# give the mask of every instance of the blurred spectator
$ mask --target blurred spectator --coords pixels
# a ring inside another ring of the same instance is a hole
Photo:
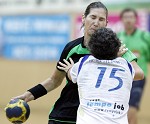
[[[139,66],[143,69],[145,77],[143,80],[135,81],[133,82],[132,87],[129,104],[130,105],[128,114],[129,124],[137,124],[137,114],[140,104],[141,99],[143,92],[146,80],[147,73],[148,69],[148,64],[150,61],[150,34],[141,30],[136,27],[136,23],[138,15],[136,11],[134,9],[130,8],[126,8],[121,12],[120,17],[125,29],[124,31],[118,33],[118,37],[125,43],[127,48],[128,48],[137,56],[138,60],[137,62]]]

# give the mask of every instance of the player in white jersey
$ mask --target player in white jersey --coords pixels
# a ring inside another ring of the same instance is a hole
[[[128,124],[127,115],[128,107],[128,103],[134,75],[134,71],[131,65],[124,59],[120,57],[112,60],[99,60],[94,57],[90,55],[83,58],[78,63],[74,65],[70,71],[71,75],[71,78],[73,82],[78,84],[79,95],[80,101],[80,105],[78,109],[77,120],[77,124],[92,124],[90,123],[97,124]],[[87,57],[89,58],[83,63],[82,68],[80,65],[83,62],[80,62],[86,58]],[[80,68],[81,67],[80,72],[77,72]]]
[[[70,58],[70,63],[64,60],[65,64],[59,62],[62,67],[58,66],[59,69],[66,71],[69,78],[73,82],[78,84],[78,89],[79,93],[80,103],[77,114],[77,120],[76,124],[128,124],[127,113],[129,106],[128,104],[133,80],[135,71],[130,63],[124,59],[120,57],[117,58],[117,54],[119,50],[121,44],[115,33],[111,30],[107,28],[101,28],[96,31],[92,36],[88,44],[88,47],[92,55],[87,55],[81,58],[77,63],[73,65],[73,62]]]

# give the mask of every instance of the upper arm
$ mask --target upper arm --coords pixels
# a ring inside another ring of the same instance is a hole
[[[47,79],[41,83],[43,85],[47,91],[48,92],[56,88],[61,85],[62,82],[65,77],[66,73],[62,71],[60,71],[57,69],[55,69],[55,70],[52,75],[52,76]]]
[[[138,65],[135,61],[132,61],[131,63],[135,71],[135,72],[134,80],[140,80],[144,79],[144,72],[143,71]]]
[[[143,71],[139,66],[136,61],[137,61],[137,57],[129,50],[122,56],[124,58],[131,63],[135,71],[134,81],[135,80],[142,80],[144,77],[144,72]]]
[[[59,86],[62,82],[65,77],[66,73],[58,70],[59,69],[55,69],[54,73],[52,74],[51,79]]]
[[[58,68],[57,68],[57,66],[61,66],[59,63],[59,62],[64,63],[63,59],[66,59],[67,61],[67,62],[69,57],[72,57],[70,55],[72,55],[72,54],[70,54],[72,49],[73,49],[78,43],[76,43],[76,41],[72,41],[70,42],[65,47],[62,52],[59,61],[57,62],[57,65],[56,67],[59,71],[64,71]],[[69,56],[69,57],[68,57]],[[74,61],[74,60],[73,61]]]
[[[62,82],[66,75],[67,74],[63,71],[57,68],[58,65],[59,67],[59,63],[57,63],[56,69],[54,71],[51,77],[50,77],[44,81],[40,83],[46,88],[46,89],[48,92],[56,88],[60,85],[61,85]],[[67,44],[66,45],[63,50],[61,54],[60,58],[58,62],[60,61],[60,62],[64,63],[63,60],[64,58],[65,60],[69,52],[72,47],[72,43],[74,42],[70,42]]]

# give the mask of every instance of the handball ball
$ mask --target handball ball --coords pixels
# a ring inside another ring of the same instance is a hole
[[[13,99],[15,100],[11,100],[7,105],[5,109],[7,119],[11,122],[14,123],[21,123],[25,122],[28,118],[30,114],[30,108],[28,104],[23,100],[19,99]]]

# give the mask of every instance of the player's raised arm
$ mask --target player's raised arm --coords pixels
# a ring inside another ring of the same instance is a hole
[[[137,62],[133,61],[129,63],[133,64],[132,65],[135,71],[134,81],[135,80],[139,80],[144,79],[144,73],[142,69],[138,66]]]
[[[128,51],[128,47],[127,49],[125,44],[122,44],[120,48],[119,49],[118,53],[117,54],[118,57],[120,57]]]

